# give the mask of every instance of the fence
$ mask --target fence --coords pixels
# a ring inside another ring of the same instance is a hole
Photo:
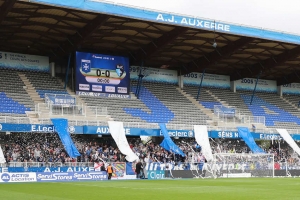
[[[40,103],[35,105],[35,113],[36,113],[40,116],[54,116],[52,115],[59,116],[71,116],[88,117],[92,117],[107,116],[108,112],[107,107],[87,106],[83,105],[85,104],[78,105],[80,104],[75,105],[69,104],[60,104],[62,105],[57,104],[53,104],[48,102],[49,103]]]
[[[0,167],[23,167],[27,168],[32,167],[94,167],[94,163],[92,162],[64,162],[66,163],[58,162],[8,162],[10,163],[6,163],[0,164]]]
[[[108,122],[107,121],[99,120],[68,120],[70,126],[85,126],[83,125],[92,126],[108,126]],[[30,124],[30,122],[29,118],[25,117],[0,116],[0,123],[22,124]],[[159,125],[155,123],[148,123],[128,122],[124,122],[124,127],[133,128],[140,128],[159,129]],[[193,125],[189,124],[167,124],[167,128],[170,130],[193,130]],[[234,124],[229,124],[229,126],[207,126],[208,130],[211,131],[213,130],[218,131],[237,131],[237,127],[235,126],[230,126]],[[256,128],[255,132],[259,133],[274,134],[278,134],[276,128]],[[47,118],[39,118],[39,124],[50,125],[52,125],[51,119]],[[300,134],[300,129],[287,129],[287,131],[291,134]]]
[[[19,124],[29,124],[30,122],[29,118],[27,117],[18,117],[4,116],[0,116],[0,123],[4,123]]]

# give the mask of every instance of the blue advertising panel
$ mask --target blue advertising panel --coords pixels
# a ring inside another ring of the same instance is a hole
[[[85,95],[86,93],[90,95],[95,93],[116,94],[125,95],[129,96],[130,89],[129,62],[127,57],[114,56],[90,53],[76,52],[76,93],[80,95],[82,91]],[[91,96],[97,96],[96,94]]]
[[[95,180],[93,181],[100,180],[107,180],[107,174],[105,171],[101,171],[99,172],[55,172],[37,172],[36,175],[36,181],[39,182],[54,182],[73,181],[88,181]]]

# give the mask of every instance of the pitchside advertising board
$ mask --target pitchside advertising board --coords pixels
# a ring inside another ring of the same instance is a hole
[[[3,68],[8,68],[22,70],[27,70],[45,72],[49,72],[49,58],[45,56],[30,55],[8,52],[4,52],[0,51],[0,67]]]
[[[54,182],[75,181],[92,181],[107,180],[107,173],[102,171],[98,172],[37,172],[15,173],[0,173],[0,183],[2,182],[6,183],[27,182]]]
[[[76,52],[76,94],[87,96],[99,96],[116,97],[129,98],[130,86],[129,63],[128,58],[124,57],[99,54]]]

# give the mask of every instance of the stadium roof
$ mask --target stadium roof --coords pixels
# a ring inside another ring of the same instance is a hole
[[[300,45],[235,35],[200,29],[170,25],[110,15],[95,13],[67,8],[39,4],[26,1],[8,0],[0,0],[0,50],[5,51],[49,56],[51,61],[60,62],[66,59],[71,52],[82,51],[116,55],[124,55],[130,58],[131,65],[142,65],[152,67],[176,69],[182,74],[193,72],[202,72],[205,68],[207,73],[230,75],[231,80],[254,77],[261,73],[260,78],[276,80],[279,85],[295,82],[300,82]],[[215,40],[217,47],[212,47]]]

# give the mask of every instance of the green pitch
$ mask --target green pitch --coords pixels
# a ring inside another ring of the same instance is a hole
[[[287,200],[300,199],[300,178],[265,178],[261,179],[257,178],[250,178],[248,179],[196,179],[156,180],[136,180],[89,182],[75,182],[53,183],[29,183],[7,184],[0,184],[0,200],[119,200],[136,200],[155,200],[159,199],[166,200],[176,200],[205,199],[209,200],[214,199],[223,200],[227,199],[234,200],[261,200],[265,199],[278,200]]]

